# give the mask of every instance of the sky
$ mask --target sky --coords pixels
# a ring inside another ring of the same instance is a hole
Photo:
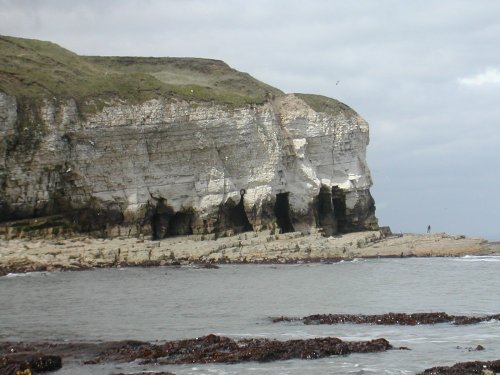
[[[81,55],[169,56],[202,57],[220,59],[232,66],[284,91],[320,94],[340,100],[355,109],[370,125],[370,144],[368,148],[368,161],[374,184],[372,189],[380,225],[389,225],[394,232],[425,232],[429,224],[433,231],[484,237],[491,240],[500,240],[500,20],[500,0],[423,0],[419,1],[387,0],[251,0],[91,0],[85,1],[51,0],[0,0],[0,34],[52,41]]]

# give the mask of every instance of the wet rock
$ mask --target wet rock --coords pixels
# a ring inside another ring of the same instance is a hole
[[[111,374],[114,375],[175,375],[174,373],[170,372],[154,372],[146,371],[148,372],[130,373],[121,373]]]
[[[481,322],[493,320],[500,320],[500,314],[496,314],[494,315],[490,315],[482,317],[470,316],[456,316],[454,320],[454,324],[457,325],[463,325],[479,323]]]
[[[473,324],[494,319],[500,321],[500,314],[481,317],[467,316],[459,316],[449,315],[443,312],[434,312],[432,313],[415,313],[411,314],[403,313],[390,313],[378,315],[346,314],[317,314],[308,316],[301,318],[281,316],[282,317],[271,318],[274,323],[286,321],[301,321],[305,324],[341,324],[345,323],[358,324],[397,325],[417,325],[424,324],[451,323],[458,325]]]
[[[97,343],[12,343],[8,342],[0,343],[0,375],[15,375],[17,371],[28,369],[35,374],[41,371],[53,371],[61,368],[61,358],[76,360],[85,364],[94,364],[121,361],[130,362],[134,361],[144,365],[159,365],[202,363],[234,363],[250,361],[264,362],[293,359],[313,359],[326,357],[334,355],[346,355],[352,353],[363,353],[382,352],[393,348],[389,342],[382,338],[366,341],[349,342],[333,337],[283,341],[268,339],[256,338],[237,340],[215,335],[210,335],[202,337],[175,341],[158,344],[131,340]],[[159,372],[154,375],[171,375],[167,372]],[[40,354],[42,350],[46,354]],[[140,373],[132,375],[143,375]]]
[[[56,371],[62,367],[62,361],[60,356],[46,355],[42,353],[32,352],[25,352],[17,353],[13,353],[0,356],[0,374],[4,375],[29,374],[43,372]]]
[[[251,361],[266,362],[270,361],[294,359],[310,359],[321,358],[334,355],[343,355],[355,353],[382,352],[393,348],[389,342],[382,338],[369,341],[347,342],[334,337],[319,338],[303,340],[296,340],[282,341],[266,339],[246,339],[237,341],[229,338],[213,335],[185,340],[173,341],[160,345],[144,343],[137,345],[122,345],[121,347],[104,350],[95,358],[85,363],[96,363],[114,361],[130,361],[139,360],[144,364],[152,363],[161,364],[218,363],[233,363]]]
[[[466,362],[458,363],[452,366],[435,367],[433,368],[427,369],[419,374],[420,375],[486,375],[494,374],[500,371],[500,359],[498,360],[483,362],[478,361],[472,362]]]
[[[201,269],[217,269],[221,268],[216,264],[212,263],[199,263],[194,265],[194,268]]]

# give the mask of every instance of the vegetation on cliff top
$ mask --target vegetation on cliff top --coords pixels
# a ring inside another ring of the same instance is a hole
[[[298,97],[305,101],[311,108],[317,112],[321,112],[336,115],[343,112],[346,116],[352,116],[356,114],[354,110],[345,104],[341,102],[331,98],[319,95],[309,94],[294,94]]]
[[[121,99],[133,102],[139,102],[157,97],[175,97],[188,100],[210,101],[235,105],[264,102],[268,94],[281,94],[279,90],[261,82],[246,74],[233,69],[222,61],[196,58],[115,57],[94,57],[80,56],[57,45],[50,42],[4,36],[0,36],[0,91],[27,100],[74,98],[82,109],[91,110],[90,102],[99,107],[109,99]]]
[[[92,112],[99,109],[111,100],[118,99],[136,103],[159,97],[173,97],[193,101],[209,101],[236,106],[263,103],[269,95],[282,95],[281,91],[231,67],[219,60],[196,58],[158,57],[114,57],[80,56],[51,42],[5,36],[0,36],[0,90],[30,104],[45,99],[75,99],[83,113]],[[350,115],[355,113],[350,107],[336,100],[318,95],[296,94],[316,111],[334,114],[345,111]]]

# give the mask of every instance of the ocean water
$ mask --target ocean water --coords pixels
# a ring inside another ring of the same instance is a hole
[[[267,265],[223,265],[218,269],[200,269],[193,267],[123,268],[73,272],[16,274],[0,277],[0,341],[71,341],[88,342],[130,339],[161,341],[202,336],[212,333],[236,338],[259,337],[275,338],[280,340],[332,336],[347,340],[367,340],[384,337],[397,347],[406,345],[410,351],[393,350],[383,353],[334,356],[317,360],[294,360],[265,363],[220,364],[216,365],[146,366],[136,363],[115,363],[99,365],[83,365],[76,361],[66,361],[56,374],[97,374],[130,373],[142,371],[169,371],[179,374],[411,374],[431,367],[471,360],[487,360],[500,359],[500,322],[492,321],[466,326],[444,324],[415,326],[337,325],[304,325],[300,322],[272,323],[268,317],[285,315],[298,317],[319,313],[348,313],[371,314],[393,312],[445,312],[449,314],[500,314],[500,257],[469,256],[461,258],[415,258],[359,260],[329,264]],[[482,345],[486,350],[473,351],[477,345]]]

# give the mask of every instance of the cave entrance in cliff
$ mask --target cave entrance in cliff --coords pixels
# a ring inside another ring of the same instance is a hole
[[[167,204],[165,199],[160,198],[155,206],[151,210],[149,215],[153,239],[158,240],[169,237],[181,235],[188,235],[192,234],[192,225],[194,213],[190,211],[183,211],[175,212],[174,209]]]
[[[346,203],[346,198],[344,190],[343,190],[337,186],[332,186],[331,196],[332,204],[333,204],[334,216],[337,222],[337,231],[344,234],[347,230],[347,226]]]
[[[243,188],[240,192],[240,201],[236,204],[233,198],[229,198],[225,203],[220,205],[218,217],[215,226],[216,237],[225,235],[226,230],[232,230],[234,234],[243,232],[252,231],[253,227],[249,221],[244,206],[244,199],[245,191]]]
[[[332,197],[332,192],[327,186],[322,186],[318,195],[317,204],[318,226],[321,227],[325,236],[331,236],[337,233],[338,230],[337,225],[337,221],[334,214],[334,207]]]
[[[289,199],[289,193],[287,192],[285,193],[278,193],[276,196],[276,202],[274,208],[274,212],[276,217],[277,223],[282,233],[295,232],[292,222],[290,210]]]
[[[188,212],[177,212],[172,216],[171,216],[169,221],[168,226],[166,237],[185,235],[189,235],[193,234],[191,223],[192,224],[193,213]]]
[[[174,215],[173,209],[166,204],[166,199],[160,198],[155,206],[151,208],[150,215],[150,221],[153,239],[156,240],[165,238],[167,236],[170,218]]]
[[[235,233],[239,233],[243,232],[252,231],[253,227],[250,223],[244,207],[244,196],[246,192],[243,188],[240,192],[240,200],[238,204],[229,210],[229,219]]]

